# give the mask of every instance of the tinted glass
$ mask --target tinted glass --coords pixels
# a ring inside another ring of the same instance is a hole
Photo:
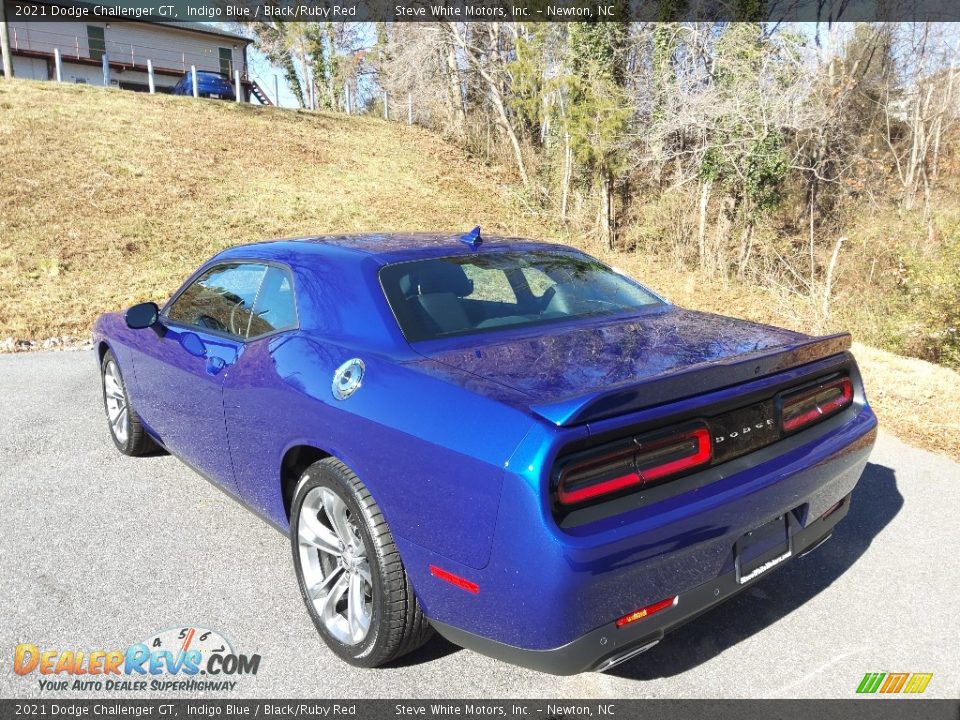
[[[170,320],[186,325],[228,334],[238,337],[246,337],[252,317],[252,310],[266,267],[259,264],[218,265],[205,273],[186,288],[167,311],[167,316]]]
[[[279,268],[271,266],[267,269],[256,300],[249,328],[248,337],[252,338],[276,331],[294,328],[297,324],[297,319],[292,284],[287,272]]]
[[[493,253],[414,261],[387,265],[380,270],[381,285],[406,338],[411,342],[481,332],[504,327],[523,327],[574,318],[613,315],[660,303],[656,297],[636,283],[588,257],[566,253],[535,252],[531,253]]]

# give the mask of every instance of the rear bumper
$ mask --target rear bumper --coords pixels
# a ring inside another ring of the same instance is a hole
[[[505,483],[490,562],[483,570],[458,566],[421,548],[402,548],[406,565],[425,612],[440,634],[456,644],[523,666],[561,675],[604,668],[660,640],[666,632],[707,610],[752,583],[738,582],[736,545],[744,535],[781,516],[788,517],[789,560],[809,551],[826,538],[849,510],[850,497],[863,472],[876,437],[876,418],[865,403],[859,410],[824,422],[824,433],[759,452],[744,462],[731,461],[717,479],[663,501],[567,531],[546,523],[534,524],[536,498],[518,483]],[[480,591],[473,595],[430,577],[421,570],[433,562],[478,584]],[[634,611],[676,596],[677,604],[617,630],[615,620]],[[774,566],[757,577],[776,571]]]
[[[680,594],[676,604],[623,628],[617,628],[615,622],[610,622],[560,647],[547,650],[532,650],[498,642],[437,621],[431,623],[441,635],[455,644],[513,664],[557,675],[570,675],[588,671],[605,671],[653,647],[669,632],[723,602],[759,580],[765,573],[744,583],[739,582],[734,570]],[[850,495],[842,500],[842,505],[826,517],[797,530],[790,538],[790,560],[810,552],[829,539],[835,527],[849,512]]]

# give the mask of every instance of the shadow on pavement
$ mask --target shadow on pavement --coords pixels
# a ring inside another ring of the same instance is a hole
[[[673,676],[692,669],[781,619],[828,587],[843,574],[866,552],[872,541],[898,513],[903,505],[903,499],[897,488],[895,472],[887,467],[869,462],[855,490],[848,515],[837,526],[831,539],[820,548],[786,565],[732,599],[669,634],[658,646],[637,658],[611,670],[609,674],[630,679],[645,680]]]
[[[436,634],[424,646],[385,665],[386,668],[401,668],[414,666],[434,661],[463,649]]]

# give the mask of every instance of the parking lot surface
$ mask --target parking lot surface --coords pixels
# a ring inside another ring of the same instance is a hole
[[[852,697],[865,672],[933,672],[925,697],[960,698],[960,520],[960,465],[910,446],[883,432],[846,517],[831,540],[813,553],[776,570],[740,596],[675,632],[651,651],[609,673],[555,677],[517,668],[436,640],[391,668],[361,671],[341,663],[318,639],[296,588],[287,539],[169,455],[137,459],[121,456],[111,444],[102,410],[96,362],[89,351],[0,355],[0,578],[0,697],[88,697],[97,693],[41,692],[36,672],[21,677],[13,672],[14,647],[21,642],[58,650],[121,649],[170,628],[194,626],[218,630],[242,653],[262,655],[258,674],[239,678],[233,691],[212,693],[209,697],[422,698],[557,698]]]

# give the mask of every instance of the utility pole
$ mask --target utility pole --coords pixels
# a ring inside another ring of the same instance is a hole
[[[0,0],[0,50],[2,50],[4,76],[8,79],[13,78],[12,59],[9,40],[8,27],[6,20],[5,5],[5,0]]]

